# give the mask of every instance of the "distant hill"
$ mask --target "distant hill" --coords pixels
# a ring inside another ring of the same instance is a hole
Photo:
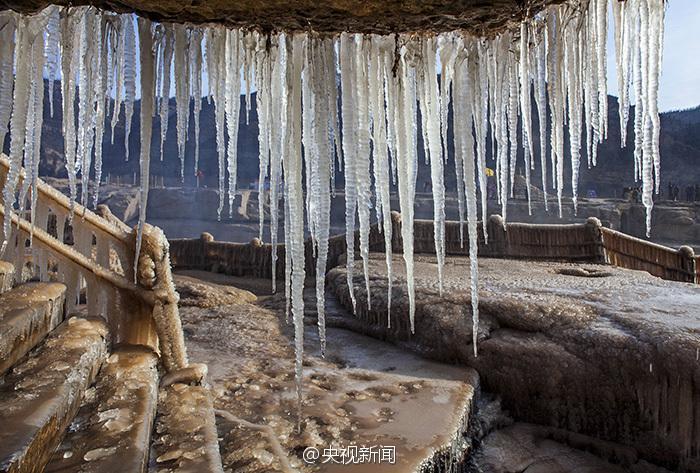
[[[682,187],[700,182],[700,106],[692,109],[662,113],[660,143],[662,163],[662,188],[664,192],[669,181]],[[592,188],[601,196],[620,196],[623,187],[634,185],[633,164],[633,122],[628,123],[628,143],[626,148],[620,149],[620,134],[616,97],[609,97],[609,127],[608,138],[599,148],[598,167],[588,170],[583,145],[579,187],[581,194]],[[112,144],[109,128],[105,132],[103,174],[130,176],[138,172],[139,140],[139,102],[136,102],[129,144],[130,160],[125,163],[123,111]],[[63,154],[63,140],[61,131],[60,84],[56,83],[54,95],[54,117],[49,117],[49,106],[45,107],[43,131],[41,174],[45,176],[64,177]],[[258,133],[255,94],[252,94],[249,124],[246,124],[244,97],[242,97],[238,150],[239,162],[239,187],[246,187],[258,178]],[[175,101],[171,99],[164,161],[160,161],[160,127],[158,118],[154,119],[151,173],[157,176],[164,176],[169,185],[179,183],[179,161],[177,155]],[[209,186],[215,186],[217,173],[216,136],[214,120],[214,105],[203,98],[200,129],[200,165]],[[186,150],[186,185],[194,185],[194,118],[190,114],[189,138]],[[422,142],[419,138],[418,149],[419,158],[418,191],[429,186],[430,172],[424,161]],[[455,179],[452,159],[446,165],[446,181],[449,189],[454,189]],[[537,137],[534,142],[538,168],[533,173],[533,184],[540,185],[539,156],[539,143]],[[537,118],[533,122],[534,136],[539,137]],[[523,173],[522,154],[521,150],[518,167],[519,172]],[[567,183],[570,179],[571,170],[566,166]],[[342,174],[338,174],[336,182],[342,186]],[[9,146],[9,136],[4,147],[7,153]],[[571,193],[568,183],[564,193]],[[489,160],[486,165],[493,166],[493,161]]]

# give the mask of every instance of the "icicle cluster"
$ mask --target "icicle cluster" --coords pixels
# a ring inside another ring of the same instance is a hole
[[[241,102],[241,82],[245,80],[245,115],[248,120],[253,89],[259,118],[259,167],[261,238],[265,200],[269,200],[274,282],[280,212],[284,220],[285,288],[295,329],[297,391],[301,398],[303,332],[305,261],[304,239],[307,228],[313,243],[319,332],[323,352],[325,348],[324,281],[328,252],[331,200],[336,170],[344,172],[348,283],[354,306],[355,228],[359,228],[359,248],[369,305],[369,222],[375,217],[386,242],[390,310],[392,285],[392,184],[398,191],[410,324],[413,331],[415,306],[413,227],[419,140],[430,168],[434,208],[434,236],[441,289],[445,252],[445,199],[444,166],[453,154],[460,222],[466,222],[470,260],[474,352],[478,340],[477,221],[486,217],[487,168],[495,168],[495,184],[504,219],[519,165],[523,167],[529,200],[531,173],[538,155],[546,207],[550,175],[560,208],[568,180],[575,207],[582,146],[589,166],[597,162],[597,145],[607,136],[606,41],[608,24],[614,24],[620,99],[619,117],[625,146],[631,99],[634,95],[635,171],[642,182],[649,229],[653,190],[659,186],[659,127],[657,96],[663,38],[664,0],[578,0],[549,8],[526,20],[516,29],[485,40],[459,32],[421,35],[405,34],[386,36],[345,33],[325,37],[312,32],[264,34],[214,26],[156,24],[87,7],[71,8],[51,7],[32,17],[0,12],[0,143],[10,128],[10,171],[3,193],[5,209],[4,235],[10,235],[9,216],[20,192],[19,208],[37,179],[43,109],[43,77],[49,78],[49,98],[60,65],[65,159],[72,200],[77,198],[77,176],[82,175],[82,203],[88,203],[90,173],[95,171],[94,204],[98,198],[104,128],[109,118],[113,142],[115,125],[124,117],[126,156],[140,70],[140,198],[139,229],[143,228],[147,203],[153,118],[160,119],[160,158],[168,126],[170,95],[174,91],[178,152],[183,179],[191,110],[194,122],[194,174],[198,167],[203,68],[207,68],[208,98],[214,102],[219,179],[219,216],[227,206],[232,213],[237,177],[237,143]],[[21,164],[31,171],[22,189],[17,189]],[[564,179],[565,155],[571,156],[572,179]],[[533,136],[533,114],[538,122],[539,136]],[[518,164],[519,147],[525,160]]]

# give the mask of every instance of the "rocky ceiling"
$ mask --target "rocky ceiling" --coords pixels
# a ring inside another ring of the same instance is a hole
[[[561,3],[566,0],[312,0],[52,0],[0,0],[0,9],[11,9],[26,13],[34,13],[52,3],[63,5],[91,5],[121,13],[134,12],[153,20],[187,23],[220,23],[228,26],[256,28],[264,31],[285,30],[289,31],[310,30],[321,32],[336,32],[345,31],[371,33],[381,33],[465,30],[480,35],[488,35],[512,25],[527,15],[535,13],[548,4]]]

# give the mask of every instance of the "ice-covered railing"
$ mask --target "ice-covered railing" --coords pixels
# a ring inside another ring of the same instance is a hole
[[[114,343],[142,344],[159,349],[164,367],[169,371],[186,367],[187,360],[177,307],[178,297],[172,283],[167,242],[159,228],[148,226],[144,234],[144,244],[138,266],[137,283],[133,282],[132,272],[135,241],[135,232],[103,209],[108,218],[104,218],[74,203],[71,215],[71,203],[68,198],[41,180],[37,180],[35,189],[27,191],[26,199],[36,195],[31,211],[14,209],[11,214],[11,233],[3,257],[14,262],[16,283],[22,282],[29,276],[43,281],[51,279],[60,281],[67,285],[66,312],[72,312],[80,302],[85,302],[89,316],[103,316],[109,322]],[[8,159],[0,154],[0,183],[4,183],[9,169]],[[65,244],[65,228],[72,229],[73,245]],[[23,170],[19,177],[21,186],[24,181]],[[55,220],[55,225],[49,222],[51,215]],[[0,212],[3,216],[6,208],[2,206]]]
[[[688,246],[681,246],[678,250],[637,238],[618,231],[607,228],[601,228],[603,242],[605,250],[605,259],[607,263],[626,268],[646,271],[653,275],[669,280],[700,283],[696,276],[700,268],[693,249]]]

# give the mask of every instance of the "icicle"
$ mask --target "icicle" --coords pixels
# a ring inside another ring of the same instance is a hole
[[[45,54],[46,62],[48,85],[48,93],[50,116],[53,117],[54,111],[54,106],[53,95],[59,65],[58,63],[60,55],[60,18],[59,7],[55,6],[49,6],[49,17],[47,27]],[[2,125],[2,121],[0,118],[0,128]],[[2,79],[1,72],[0,73],[0,81]],[[0,139],[0,147],[2,142]]]
[[[134,279],[135,283],[138,273],[138,264],[145,222],[148,197],[150,170],[150,159],[155,90],[155,55],[153,49],[153,34],[150,20],[139,18],[138,23],[140,54],[141,109],[140,114],[141,125],[140,130],[140,179],[139,202],[139,217],[134,266]]]
[[[89,195],[88,188],[90,180],[90,173],[93,148],[95,144],[96,106],[99,82],[99,56],[101,44],[99,20],[93,9],[88,9],[82,19],[80,35],[79,72],[79,79],[78,96],[79,100],[78,111],[78,144],[76,158],[76,170],[80,170],[82,183],[81,202],[83,207],[87,207]]]
[[[226,158],[228,174],[228,193],[229,217],[233,216],[233,204],[236,192],[237,180],[237,154],[240,107],[240,44],[239,31],[228,31],[225,47],[226,55],[225,70],[220,71],[225,77],[225,110],[228,138],[228,145]],[[223,197],[223,189],[220,187],[221,197]],[[222,174],[219,179],[224,179]]]
[[[424,124],[423,137],[430,164],[433,200],[434,222],[434,238],[437,260],[439,293],[443,293],[443,270],[445,258],[445,203],[444,172],[441,140],[440,135],[440,108],[436,70],[437,40],[433,37],[428,37],[421,41],[422,70],[417,81],[420,97],[421,116]],[[461,188],[460,182],[457,188]]]
[[[474,89],[473,84],[469,84],[470,79],[466,49],[463,49],[458,57],[455,68],[455,78],[454,116],[455,130],[454,137],[456,154],[461,154],[464,165],[464,181],[466,192],[468,230],[469,240],[470,280],[471,292],[473,345],[474,356],[477,356],[477,347],[479,318],[478,303],[478,270],[477,251],[478,247],[476,191],[474,165],[474,145],[472,135],[472,115],[471,110],[472,97],[469,97],[469,91]]]
[[[101,42],[99,55],[96,66],[99,68],[95,94],[96,105],[95,126],[95,184],[93,200],[94,207],[97,207],[99,200],[99,192],[101,183],[102,175],[103,142],[106,116],[109,98],[109,55],[111,36],[111,29],[108,22],[108,17],[102,16],[100,19],[100,32]]]
[[[530,187],[531,179],[531,159],[534,155],[532,140],[531,111],[531,99],[530,68],[528,51],[529,45],[529,31],[527,22],[523,22],[521,25],[519,72],[520,94],[520,108],[522,119],[522,133],[525,167],[526,190],[528,205],[528,214],[532,215],[531,200],[531,191]]]
[[[608,130],[608,106],[606,69],[607,59],[607,30],[608,0],[595,0],[597,9],[596,14],[596,37],[598,73],[597,88],[598,86],[599,114],[599,119],[600,139],[606,139]]]
[[[269,171],[270,157],[270,134],[269,125],[271,120],[272,108],[270,87],[271,63],[271,57],[265,48],[268,38],[258,37],[258,50],[256,54],[256,70],[255,72],[258,89],[256,95],[256,108],[258,115],[258,141],[259,159],[258,192],[259,236],[260,240],[263,241],[263,236],[265,213],[265,207],[266,177]]]
[[[4,144],[12,109],[13,88],[14,84],[13,70],[15,47],[15,33],[16,27],[15,14],[5,10],[5,12],[0,13],[0,151]]]
[[[190,102],[190,76],[188,56],[188,32],[184,25],[178,24],[174,24],[174,73],[175,81],[177,118],[176,122],[177,132],[178,153],[180,161],[180,177],[184,183],[185,159],[185,147],[189,128]]]
[[[30,217],[32,224],[30,235],[30,245],[33,241],[33,233],[37,217],[38,195],[39,165],[41,156],[42,126],[43,122],[44,100],[44,91],[43,68],[45,53],[45,45],[41,34],[39,34],[33,45],[32,53],[34,57],[32,61],[33,67],[33,78],[31,79],[33,84],[33,103],[29,103],[33,109],[32,113],[33,117],[33,122],[28,121],[27,126],[32,129],[33,139],[25,147],[25,165],[29,174],[25,179],[25,183],[29,182],[31,186],[31,215]],[[40,26],[44,23],[40,15],[36,19]],[[29,160],[31,166],[27,165]],[[45,9],[42,14],[47,12]]]
[[[441,136],[443,159],[447,162],[448,154],[448,119],[452,80],[454,73],[454,65],[455,55],[454,38],[450,35],[441,35],[438,39],[439,52],[440,62],[442,66],[442,72],[440,78],[440,108]],[[463,170],[462,168],[461,157],[455,156],[455,162],[454,164],[457,177],[456,182],[457,186],[458,204],[459,235],[461,248],[463,244],[464,193],[462,174]]]
[[[538,116],[539,139],[540,149],[540,162],[542,182],[542,187],[545,210],[548,211],[547,178],[547,148],[546,143],[547,130],[546,107],[546,64],[545,60],[546,56],[545,44],[545,40],[543,32],[543,25],[534,31],[538,32],[536,40],[537,41],[535,54],[536,64],[535,98]]]
[[[563,78],[564,60],[560,42],[563,37],[560,28],[560,19],[558,14],[549,15],[547,26],[547,48],[548,52],[547,61],[547,70],[551,119],[551,151],[554,182],[554,186],[557,191],[557,195],[560,219],[563,213],[562,201],[564,182],[563,184],[564,112],[565,107],[564,96],[565,84]]]
[[[396,120],[396,155],[402,157],[396,161],[397,169],[400,207],[402,218],[401,230],[403,243],[403,255],[406,268],[407,289],[409,300],[409,315],[411,334],[415,329],[415,298],[414,257],[413,253],[414,245],[413,235],[414,219],[414,207],[417,163],[416,144],[416,113],[415,62],[417,45],[402,35],[401,40],[403,44],[400,48],[396,76],[390,86],[396,90],[392,94],[396,99],[396,112],[394,116]]]
[[[508,140],[510,144],[508,161],[509,165],[510,198],[514,197],[514,193],[515,175],[517,162],[518,136],[517,131],[518,125],[519,93],[518,75],[514,55],[508,51],[507,54],[507,79],[508,89],[507,114]]]
[[[354,102],[357,108],[356,140],[355,175],[357,191],[357,206],[360,229],[360,251],[363,263],[363,268],[367,297],[368,310],[371,306],[371,296],[369,284],[369,243],[370,221],[371,194],[370,155],[370,128],[368,108],[368,90],[370,86],[367,79],[367,67],[369,50],[368,43],[362,35],[355,35],[355,57]]]
[[[356,308],[353,279],[355,238],[355,218],[357,202],[356,173],[357,144],[355,138],[357,134],[357,128],[358,123],[355,112],[357,106],[354,102],[353,84],[356,79],[354,47],[354,36],[344,32],[340,37],[339,59],[340,63],[342,99],[341,105],[342,121],[342,138],[344,161],[345,189],[345,216],[347,255],[346,259],[347,281],[354,312]]]
[[[304,229],[304,198],[302,186],[302,157],[300,120],[296,119],[301,115],[301,73],[303,60],[304,38],[301,34],[295,34],[288,45],[290,56],[287,65],[287,74],[290,80],[287,92],[289,99],[286,110],[281,111],[288,114],[288,123],[284,169],[285,200],[288,204],[289,224],[285,229],[286,249],[291,255],[291,293],[286,296],[290,298],[294,324],[295,340],[295,376],[299,414],[301,414],[303,363],[304,311],[303,289],[305,276]]]
[[[171,82],[170,78],[171,74],[171,66],[173,61],[174,51],[174,29],[172,25],[167,23],[163,25],[163,31],[162,64],[162,86],[160,102],[160,109],[159,113],[160,119],[161,138],[160,143],[160,159],[163,160],[164,156],[164,144],[167,136],[170,98]]]
[[[624,14],[625,10],[625,2],[613,2],[612,6],[615,31],[614,37],[615,41],[616,71],[618,82],[618,113],[620,125],[621,139],[621,147],[625,147],[626,143],[626,130],[627,122],[626,115],[629,111],[625,106],[626,98],[628,91],[627,68],[625,67],[624,54],[624,50],[627,39],[625,36],[626,31]]]
[[[200,117],[202,105],[202,53],[201,46],[203,34],[202,29],[193,27],[190,32],[188,52],[188,57],[191,88],[190,95],[193,101],[194,133],[195,148],[194,165],[194,172],[195,174],[199,171],[200,133]]]
[[[277,244],[278,239],[279,209],[279,191],[282,167],[283,146],[285,142],[287,122],[285,113],[275,113],[270,116],[271,121],[270,126],[271,143],[270,156],[270,212],[272,267],[272,290],[276,292]],[[281,111],[286,109],[286,39],[285,35],[279,35],[277,44],[273,44],[271,52],[275,58],[271,83],[271,101],[279,105]],[[285,250],[285,270],[289,267],[287,260],[287,253]],[[287,213],[285,204],[284,208],[285,222]],[[285,283],[287,280],[285,271]]]
[[[126,161],[129,161],[129,140],[134,106],[136,85],[135,81],[136,73],[136,62],[135,53],[136,49],[135,42],[135,33],[134,29],[133,18],[131,14],[122,15],[122,26],[124,39],[123,62],[123,68],[121,72],[124,76],[124,90],[125,118],[125,145]]]
[[[392,61],[393,41],[377,36],[373,36],[371,42],[369,83],[374,85],[370,88],[369,107],[372,122],[373,166],[375,177],[375,188],[377,196],[378,205],[381,215],[385,247],[385,258],[387,269],[388,290],[387,299],[387,319],[388,327],[391,327],[392,271],[392,234],[393,230],[391,212],[390,178],[386,123],[385,96],[384,92],[391,74],[391,70],[387,68],[387,64]]]
[[[73,47],[78,41],[76,29],[85,10],[79,9],[77,10],[63,10],[61,18],[62,70],[62,117],[75,117],[75,91],[76,69],[79,50]],[[65,164],[69,180],[71,212],[70,217],[72,219],[73,206],[77,195],[76,174],[76,138],[75,121],[71,119],[63,119],[62,124],[64,140],[64,146]]]
[[[658,97],[659,81],[662,59],[662,55],[664,28],[664,0],[647,0],[649,11],[649,23],[648,94],[647,100],[648,112],[651,122],[651,150],[654,174],[654,187],[657,195],[659,192],[661,179],[660,174],[660,158],[659,147],[660,125],[658,106]],[[647,219],[650,225],[651,206],[647,206]],[[651,232],[649,226],[646,234]]]
[[[311,160],[311,185],[308,193],[312,198],[308,220],[313,222],[317,258],[316,263],[316,292],[319,336],[322,356],[325,356],[326,340],[325,317],[325,277],[330,229],[330,185],[331,179],[330,174],[334,158],[333,151],[333,136],[328,132],[335,117],[331,117],[329,99],[332,95],[326,88],[330,86],[335,87],[335,83],[326,80],[329,74],[336,73],[333,69],[335,52],[332,39],[308,38],[309,44],[304,75],[304,93],[311,95],[303,101],[312,107],[302,113],[314,115],[315,119],[310,130],[312,141],[304,145],[306,161]]]
[[[249,119],[251,99],[251,89],[253,85],[253,68],[254,62],[253,57],[255,50],[255,38],[253,32],[242,35],[242,40],[244,48],[242,53],[243,55],[243,71],[246,85],[245,98],[246,122],[247,126],[249,123]]]
[[[580,62],[578,55],[580,43],[578,24],[570,21],[564,33],[565,81],[567,87],[568,111],[568,123],[572,176],[572,197],[575,214],[577,211],[578,183],[580,156],[581,129],[580,120],[581,115],[580,104],[580,86],[579,82],[580,76],[579,72]]]
[[[15,69],[15,86],[13,92],[13,102],[10,123],[10,143],[9,168],[3,191],[4,211],[3,231],[4,239],[0,254],[4,254],[8,243],[11,239],[11,213],[16,200],[16,194],[23,158],[30,163],[38,157],[38,151],[34,154],[34,146],[39,145],[39,138],[35,137],[36,126],[41,127],[41,116],[43,112],[43,67],[44,49],[43,30],[47,21],[46,15],[42,13],[32,17],[20,17],[17,27],[14,57],[18,58]],[[24,208],[24,194],[19,202],[20,208]],[[29,56],[29,61],[20,59]],[[20,244],[23,255],[24,245]],[[21,243],[24,237],[19,234]],[[40,81],[42,88],[37,88]],[[41,99],[36,95],[41,92]]]
[[[231,86],[231,80],[230,75],[238,76],[233,68],[237,66],[237,61],[231,65],[231,49],[235,48],[233,54],[237,55],[237,43],[232,47],[228,47],[230,32],[222,29],[209,28],[206,32],[206,43],[207,73],[209,85],[208,97],[214,97],[214,109],[218,171],[218,193],[219,203],[217,209],[217,219],[220,220],[226,198],[226,159],[225,124],[229,125],[228,131],[229,135],[233,134],[232,129],[235,125],[237,133],[237,121],[233,123],[233,117],[229,117],[230,102],[238,98],[237,89]],[[230,197],[229,216],[233,211],[233,201]],[[235,144],[229,144],[229,149],[233,148]],[[229,196],[233,195],[230,188]],[[198,100],[195,96],[195,106]],[[234,138],[230,135],[230,140]]]
[[[489,92],[488,87],[488,61],[478,58],[486,58],[485,43],[479,40],[478,44],[471,46],[477,48],[476,53],[471,55],[471,59],[476,63],[473,69],[473,73],[477,75],[473,80],[476,90],[473,97],[474,109],[472,112],[474,116],[474,125],[477,143],[478,176],[481,200],[481,209],[482,221],[485,223],[488,217],[487,212],[487,200],[488,196],[486,166],[486,147],[488,123],[488,111],[489,107],[488,96]],[[482,224],[482,231],[485,241],[488,245],[488,233],[486,224]]]

